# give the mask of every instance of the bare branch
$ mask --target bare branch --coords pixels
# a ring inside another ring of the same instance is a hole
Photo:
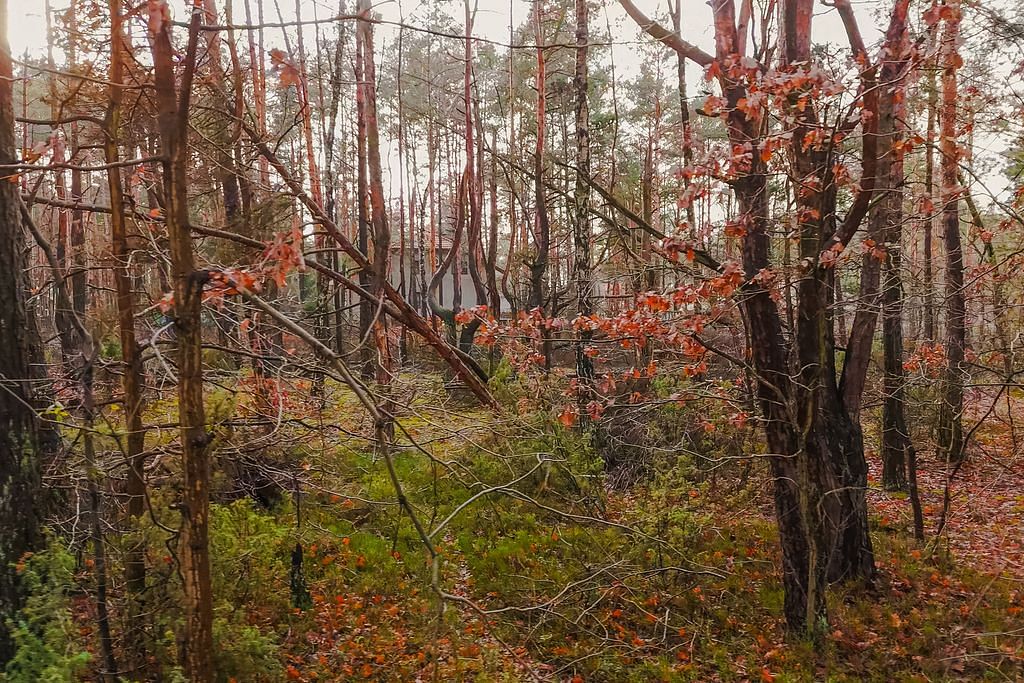
[[[684,40],[676,33],[668,30],[655,21],[650,19],[629,0],[619,0],[620,4],[630,17],[648,34],[685,57],[702,66],[708,66],[714,61],[714,57],[692,44]]]

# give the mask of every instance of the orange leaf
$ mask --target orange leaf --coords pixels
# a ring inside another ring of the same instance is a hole
[[[572,427],[575,425],[578,415],[575,407],[567,406],[558,417],[559,422],[567,429]]]

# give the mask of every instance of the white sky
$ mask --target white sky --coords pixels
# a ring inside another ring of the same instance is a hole
[[[605,0],[602,7],[591,12],[591,20],[595,28],[604,28],[606,21],[612,28],[614,44],[612,50],[618,76],[625,81],[638,72],[644,53],[636,49],[638,41],[653,43],[623,11],[616,0]],[[43,0],[9,0],[10,42],[14,56],[21,56],[26,50],[36,55],[45,55],[46,31]],[[515,27],[521,26],[530,16],[533,0],[474,0],[477,4],[475,35],[503,43],[509,40],[510,13]],[[385,20],[398,21],[402,16],[410,25],[422,25],[424,16],[430,7],[439,4],[461,24],[464,10],[462,0],[381,0],[374,8]],[[710,8],[705,0],[683,0],[683,38],[714,54],[713,31]],[[882,33],[880,28],[889,18],[880,8],[889,4],[879,0],[855,0],[854,7],[864,39],[871,47],[879,43]],[[834,9],[818,3],[813,28],[813,42],[847,47],[848,43],[840,18]],[[301,0],[303,19],[324,18],[337,14],[339,0]],[[975,137],[976,153],[996,155],[1005,148],[1007,142],[995,134]],[[635,0],[636,5],[650,17],[664,13],[667,7],[666,0]],[[997,169],[984,177],[990,190],[999,195],[1009,186],[1006,180]],[[389,44],[398,35],[395,26],[378,26],[378,49]],[[251,0],[254,16],[257,4],[263,2],[265,22],[278,20],[274,0]],[[276,0],[286,21],[294,19],[295,0]],[[187,18],[186,0],[170,0],[175,19]],[[233,0],[235,23],[244,23],[244,0]],[[698,86],[701,74],[699,68],[691,64],[688,69],[688,82]],[[50,0],[55,11],[66,9],[72,0]],[[267,40],[271,45],[279,40],[278,29],[268,29]],[[357,0],[344,0],[347,10],[351,12]],[[217,7],[223,10],[224,0],[217,0]],[[572,14],[570,6],[567,21],[571,23]]]
[[[25,49],[38,55],[45,52],[46,36],[43,0],[10,0],[10,41],[14,55],[24,54]],[[510,10],[514,25],[519,26],[528,18],[532,5],[531,0],[476,0],[478,9],[475,32],[479,37],[507,42]],[[607,0],[604,9],[592,13],[592,22],[599,26],[604,26],[606,12],[612,27],[619,32],[616,38],[627,43],[615,47],[616,64],[627,71],[636,65],[637,53],[629,44],[639,38],[640,32],[614,0]],[[684,38],[713,53],[713,38],[710,9],[704,0],[684,0]],[[837,12],[831,8],[819,5],[814,24],[814,42],[846,44],[845,34]],[[437,0],[382,0],[373,7],[384,19],[397,21],[401,16],[410,17],[422,16],[427,8]],[[865,38],[870,44],[881,34],[874,25],[870,10],[878,4],[872,0],[854,4]],[[304,19],[312,19],[314,11],[322,18],[337,13],[337,2],[333,0],[301,0]],[[636,5],[651,17],[666,8],[663,0],[636,0]],[[265,21],[275,21],[277,16],[273,0],[252,0],[254,15],[256,3],[264,2]],[[282,14],[286,21],[295,17],[293,0],[279,0]],[[462,3],[456,0],[440,3],[454,16],[462,18]],[[176,18],[186,17],[184,0],[169,0]],[[234,0],[235,23],[242,23],[243,7],[241,0]],[[51,0],[55,11],[66,9],[71,0]],[[387,27],[381,27],[382,38],[389,39]],[[356,0],[345,0],[350,11]],[[218,0],[217,6],[223,9],[224,0]],[[408,23],[417,23],[414,17]]]

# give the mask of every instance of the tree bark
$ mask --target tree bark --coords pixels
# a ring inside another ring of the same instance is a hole
[[[858,421],[871,358],[881,300],[881,265],[886,258],[884,250],[891,241],[892,228],[902,219],[901,198],[897,191],[902,182],[902,163],[897,163],[896,156],[903,157],[895,145],[897,134],[895,109],[903,94],[902,80],[908,56],[906,34],[907,3],[903,0],[897,0],[882,51],[885,58],[879,71],[879,90],[875,128],[876,141],[874,172],[874,190],[877,197],[869,209],[865,251],[862,260],[858,303],[847,345],[846,360],[842,368],[841,390],[844,406],[852,419]]]
[[[41,409],[38,368],[32,366],[42,357],[33,313],[26,301],[29,290],[24,235],[19,202],[19,186],[5,178],[0,181],[0,348],[4,349],[0,356],[0,528],[0,662],[7,662],[14,653],[9,628],[24,600],[16,566],[27,552],[37,550],[43,540],[40,531],[44,495],[41,486],[41,458],[42,442],[36,409]],[[14,128],[12,60],[8,41],[8,0],[0,0],[0,164],[18,163]]]
[[[181,568],[185,595],[186,621],[180,660],[190,681],[205,683],[214,681],[212,658],[212,597],[208,542],[210,461],[209,456],[210,435],[207,431],[203,399],[201,300],[208,273],[196,270],[189,222],[187,162],[188,115],[202,15],[202,8],[193,8],[186,52],[182,65],[180,95],[176,85],[170,21],[164,20],[151,36],[154,70],[154,80],[164,172],[165,213],[174,282],[174,316],[177,344],[179,417],[184,476],[184,489],[182,501]]]
[[[465,22],[464,55],[464,90],[463,94],[465,151],[466,160],[464,172],[467,178],[468,221],[467,226],[467,249],[468,267],[477,305],[486,305],[487,297],[482,232],[482,168],[477,164],[478,152],[475,138],[474,99],[472,95],[473,71],[472,32],[474,24],[474,16],[469,0],[464,0]]]
[[[935,214],[934,209],[934,157],[938,102],[938,89],[936,81],[936,64],[930,61],[926,64],[927,114],[927,126],[925,154],[925,194],[927,201],[924,210],[925,216],[923,220],[923,281],[924,293],[923,300],[924,336],[927,341],[934,342],[937,337],[934,301],[934,286],[933,231]],[[938,34],[938,22],[928,29],[929,44],[933,47]]]
[[[902,265],[901,231],[903,218],[902,201],[896,183],[902,183],[903,162],[902,153],[894,153],[890,186],[891,192],[879,200],[879,205],[885,204],[886,224],[884,229],[882,245],[885,250],[881,300],[883,339],[883,429],[882,438],[883,486],[889,491],[901,491],[907,489],[907,464],[909,450],[913,448],[905,418],[905,373],[902,366],[903,338],[902,324],[903,298],[901,269]]]
[[[368,208],[367,149],[365,71],[366,49],[364,32],[357,30],[355,64],[356,96],[357,177],[357,191],[358,249],[363,254],[369,255],[370,237],[369,206]],[[368,344],[373,315],[373,304],[369,298],[362,298],[359,303],[359,316],[358,339],[361,376],[366,379],[374,375],[372,349]],[[371,273],[369,269],[360,269],[358,277],[360,287],[369,291],[371,284]]]
[[[124,194],[119,168],[113,167],[106,171],[111,210],[111,252],[115,263],[113,270],[123,371],[122,382],[125,429],[124,452],[128,467],[126,481],[127,509],[130,526],[124,563],[127,595],[127,619],[125,633],[125,649],[128,655],[128,675],[145,675],[147,667],[147,616],[149,612],[146,589],[145,537],[137,528],[145,513],[145,430],[142,418],[145,407],[143,365],[135,334],[135,306],[124,205]],[[118,144],[123,93],[125,37],[121,12],[122,0],[109,0],[111,30],[108,102],[105,121],[104,158],[108,165],[116,164],[119,158]]]
[[[585,319],[594,314],[590,216],[590,186],[588,181],[591,172],[590,157],[588,75],[589,14],[587,0],[575,0],[576,24],[576,54],[574,79],[576,150],[576,171],[574,197],[574,222],[573,226],[574,250],[574,270],[577,300],[577,315],[579,319],[575,355],[578,386],[578,414],[581,425],[587,421],[586,405],[593,398],[594,364],[590,354],[590,344],[593,334]]]
[[[536,68],[535,83],[537,95],[536,114],[536,141],[534,153],[534,188],[535,200],[534,237],[534,251],[532,261],[529,265],[530,275],[530,287],[527,309],[539,309],[542,315],[546,315],[548,302],[547,287],[547,275],[551,245],[550,240],[550,220],[547,209],[544,180],[544,159],[546,116],[546,67],[543,43],[542,16],[543,2],[536,2],[534,8],[536,55]],[[550,370],[551,362],[551,348],[550,335],[545,326],[542,326],[542,343],[545,367]]]
[[[375,276],[371,283],[371,293],[383,302],[385,286],[388,282],[391,244],[391,235],[385,207],[379,137],[376,94],[376,73],[374,49],[373,24],[368,21],[360,21],[358,30],[362,37],[364,77],[360,85],[363,89],[363,112],[365,117],[366,149],[369,186],[369,204],[373,238],[373,265]],[[374,365],[376,380],[383,386],[390,384],[392,368],[387,316],[378,316],[374,323],[374,335],[376,343],[377,357]],[[359,11],[361,17],[369,18],[370,0],[360,0]]]
[[[873,121],[877,116],[877,65],[862,70],[862,93],[865,109],[875,116],[865,118],[863,142],[864,168],[860,191],[840,225],[835,225],[836,187],[829,150],[793,144],[797,200],[799,245],[802,267],[799,280],[795,338],[796,382],[788,366],[778,310],[766,292],[758,292],[757,274],[769,267],[765,166],[758,154],[734,160],[741,173],[732,183],[745,233],[743,242],[744,288],[752,294],[742,300],[749,348],[758,377],[758,391],[770,448],[781,455],[772,461],[776,482],[777,511],[784,556],[787,622],[794,630],[818,632],[825,621],[824,598],[825,580],[858,576],[870,579],[875,569],[867,525],[866,472],[860,428],[844,407],[835,377],[834,323],[828,311],[831,279],[828,263],[819,256],[834,245],[848,243],[869,210],[874,188],[876,149]],[[723,65],[742,49],[733,3],[714,3],[716,59],[648,19],[628,0],[619,2],[645,31],[703,67],[717,60]],[[813,4],[810,0],[790,0],[780,5],[780,70],[802,70],[810,61],[810,34]],[[726,121],[732,149],[759,148],[760,115],[736,110],[736,105],[746,94],[744,85],[724,73],[718,76],[726,103]],[[814,107],[799,107],[799,93],[788,93],[786,105],[794,119],[793,139],[798,141],[818,126]],[[857,57],[870,64],[849,0],[835,2]]]
[[[957,71],[961,62],[958,53],[957,43],[960,29],[961,11],[959,3],[951,5],[954,15],[946,21],[940,51],[942,62],[942,92],[940,138],[940,165],[942,206],[941,221],[946,254],[945,292],[946,296],[946,348],[947,366],[943,383],[938,436],[938,448],[950,461],[959,461],[963,456],[963,429],[962,424],[965,345],[966,339],[963,253],[960,232],[959,201],[962,190],[958,181],[957,112],[958,82]]]
[[[683,145],[682,149],[684,164],[687,168],[692,167],[694,158],[693,142],[693,136],[687,92],[687,86],[685,65],[686,61],[682,54],[677,52],[677,92],[678,92],[683,139]],[[689,236],[695,240],[697,229],[695,211],[693,202],[689,201],[685,207]],[[682,10],[682,0],[675,0],[675,6],[672,15],[674,32],[681,40]]]

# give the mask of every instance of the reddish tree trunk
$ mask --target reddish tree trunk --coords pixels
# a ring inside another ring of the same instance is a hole
[[[164,168],[165,213],[174,282],[174,311],[177,345],[179,418],[184,477],[182,506],[181,563],[186,609],[185,635],[181,655],[186,675],[192,681],[205,683],[214,681],[212,661],[212,595],[208,545],[210,464],[209,455],[210,436],[206,427],[203,399],[201,300],[207,273],[196,271],[189,222],[187,160],[188,113],[202,14],[202,9],[195,8],[189,26],[188,46],[182,66],[180,96],[176,86],[174,49],[171,42],[171,22],[165,19],[151,36],[154,68],[154,81]]]
[[[142,417],[145,407],[143,390],[144,380],[142,361],[135,334],[135,305],[124,206],[124,196],[120,170],[115,167],[106,171],[111,210],[111,251],[115,264],[113,270],[123,371],[122,378],[123,402],[125,418],[125,458],[128,465],[126,488],[129,522],[132,526],[124,562],[128,612],[125,634],[130,675],[145,675],[147,667],[146,621],[149,610],[146,589],[145,539],[136,527],[142,520],[145,513],[145,430]],[[123,89],[125,40],[121,11],[122,0],[109,0],[111,27],[109,86],[108,104],[105,121],[104,156],[107,164],[116,164],[119,158],[118,145]]]
[[[952,8],[954,14],[946,21],[940,51],[942,62],[942,91],[940,137],[940,164],[942,211],[941,217],[946,256],[945,291],[946,297],[946,349],[947,363],[939,421],[938,446],[948,459],[958,462],[963,456],[963,429],[962,425],[965,346],[966,338],[963,253],[960,233],[959,202],[961,191],[958,178],[957,116],[958,78],[957,72],[961,62],[957,44],[960,30],[961,10],[959,2],[946,5]]]

